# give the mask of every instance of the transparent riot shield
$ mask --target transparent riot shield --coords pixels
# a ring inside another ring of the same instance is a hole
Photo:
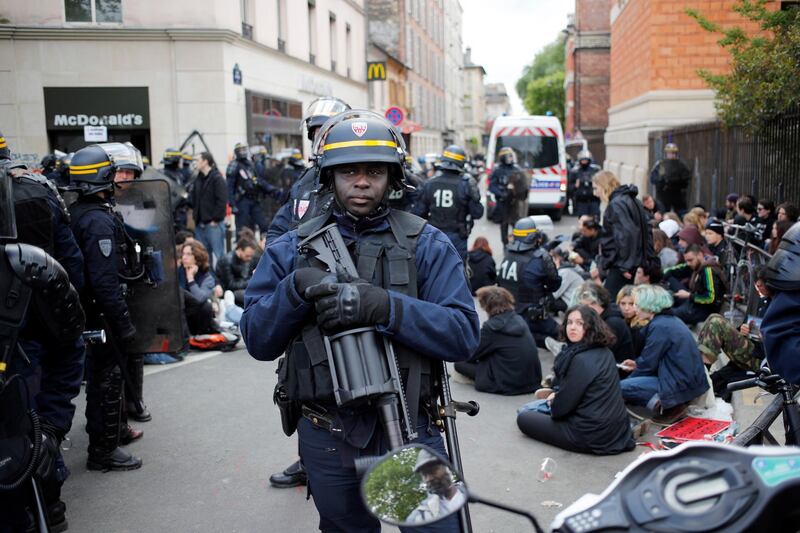
[[[188,197],[188,193],[186,187],[163,171],[152,167],[147,167],[142,176],[142,180],[164,180],[168,182],[170,191],[170,203],[173,211],[179,207],[185,204]]]
[[[126,299],[133,322],[137,330],[136,338],[125,350],[131,353],[178,352],[183,344],[182,326],[183,318],[183,307],[178,281],[170,186],[167,181],[158,179],[145,179],[124,183],[115,190],[116,205],[114,210],[122,216],[125,228],[132,241],[126,254],[129,266],[121,280],[125,287]]]

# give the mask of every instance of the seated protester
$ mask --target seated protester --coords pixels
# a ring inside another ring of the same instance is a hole
[[[636,360],[627,360],[622,363],[623,368],[631,372],[630,376],[622,380],[621,387],[625,401],[634,405],[647,407],[650,411],[668,420],[676,418],[684,412],[687,404],[707,391],[709,387],[701,355],[691,332],[685,324],[671,313],[673,298],[665,288],[643,284],[634,290],[634,299],[638,316],[650,322],[643,328],[644,346],[640,355]]]
[[[661,284],[663,277],[663,273],[660,267],[654,264],[647,269],[643,267],[638,267],[634,277],[634,285],[656,285]]]
[[[740,198],[737,203],[737,214],[734,218],[733,223],[739,226],[743,226],[750,224],[756,229],[755,233],[745,231],[744,229],[734,229],[734,235],[738,238],[744,240],[746,239],[759,247],[766,235],[760,235],[758,226],[759,220],[756,214],[756,204],[754,200],[751,196],[747,195]]]
[[[700,247],[704,255],[712,255],[706,244],[706,242],[699,230],[695,225],[687,225],[677,233],[678,240],[678,247],[681,254],[683,254],[690,245],[696,245]]]
[[[771,237],[766,246],[767,251],[770,255],[774,255],[778,249],[781,241],[786,232],[791,228],[794,223],[788,220],[777,220],[772,226],[772,230]]]
[[[777,221],[787,220],[793,223],[797,221],[800,216],[800,209],[796,206],[790,202],[786,202],[779,205],[777,209]]]
[[[621,362],[634,357],[634,350],[629,327],[616,304],[611,301],[610,293],[603,287],[588,280],[576,289],[571,305],[586,305],[592,308],[599,315],[614,334],[615,340],[609,347],[616,361]]]
[[[724,276],[720,266],[716,261],[706,261],[703,251],[697,244],[691,244],[684,253],[685,262],[665,270],[664,277],[673,293],[676,300],[674,315],[690,326],[702,322],[712,313],[718,313],[723,303],[725,288]],[[688,283],[681,281],[688,278]]]
[[[616,301],[622,315],[630,330],[633,348],[633,353],[632,360],[640,355],[644,345],[644,340],[641,330],[647,323],[639,319],[636,310],[634,299],[634,295],[635,285],[626,285],[620,291],[617,296]]]
[[[734,218],[736,214],[736,208],[739,197],[739,195],[735,193],[731,193],[726,196],[725,207],[717,209],[716,218],[727,222],[731,222]]]
[[[663,230],[656,228],[652,229],[653,235],[654,250],[659,257],[661,263],[660,267],[663,269],[671,267],[675,265],[679,262],[679,254],[673,247],[672,242],[668,236]]]
[[[468,253],[468,264],[472,274],[470,278],[470,283],[473,296],[480,287],[495,285],[496,275],[496,265],[492,255],[492,251],[488,241],[485,237],[477,237],[474,242],[472,248]]]
[[[535,342],[526,322],[514,309],[514,298],[508,290],[495,286],[488,286],[477,289],[478,303],[490,318],[482,325],[479,346],[477,350],[468,361],[455,363],[455,370],[475,380],[475,387],[477,391],[506,395],[526,394],[533,392],[539,387],[542,377],[541,366]]]
[[[253,260],[258,246],[256,242],[245,237],[241,237],[237,243],[235,249],[229,252],[217,261],[216,271],[217,277],[221,286],[224,291],[233,291],[235,303],[238,307],[243,307],[244,292],[251,277],[253,272]]]
[[[558,270],[558,273],[562,280],[560,287],[552,294],[554,301],[553,307],[556,312],[561,312],[565,311],[571,303],[576,289],[584,282],[585,271],[581,268],[572,264],[566,257],[564,252],[560,248],[556,248],[549,252]]]
[[[762,199],[757,203],[756,212],[758,220],[757,225],[762,240],[768,240],[772,234],[772,229],[773,225],[777,219],[775,212],[775,203],[769,199]]]
[[[800,268],[798,268],[797,258],[800,254],[800,224],[796,223],[784,236],[778,249],[767,265],[764,276],[766,284],[772,294],[772,300],[764,316],[760,327],[769,368],[792,384],[800,384],[800,327]]]
[[[621,395],[618,373],[613,356],[608,347],[615,342],[613,333],[594,310],[587,306],[581,305],[569,309],[561,329],[562,338],[568,342],[554,361],[555,382],[559,390],[548,397],[550,413],[523,409],[517,417],[517,425],[525,435],[542,442],[570,451],[602,455],[615,454],[634,449],[635,444],[628,417]]]
[[[667,218],[665,214],[665,219],[658,224],[658,229],[664,232],[671,243],[674,250],[678,244],[678,239],[677,235],[682,227],[680,222],[671,218]],[[678,218],[676,214],[674,218]],[[667,213],[670,214],[674,215],[674,213]]]
[[[574,242],[572,253],[569,257],[570,261],[575,264],[581,266],[587,273],[599,252],[600,234],[601,225],[597,221],[592,218],[583,222],[579,229],[581,235]]]
[[[209,268],[209,255],[205,247],[198,241],[191,240],[185,243],[182,248],[181,263],[178,269],[178,279],[184,299],[185,313],[190,333],[194,335],[220,332],[214,320],[214,310],[210,300],[213,295],[222,296],[222,291],[216,284],[214,277]]]
[[[725,233],[723,222],[717,219],[710,219],[705,227],[704,234],[703,234],[707,243],[710,254],[714,256],[719,263],[722,264],[728,249],[728,244],[724,237],[724,231]]]
[[[689,226],[693,226],[699,232],[703,231],[706,221],[707,217],[704,210],[697,208],[693,208],[685,214],[683,218],[683,222],[684,228]]]
[[[649,218],[657,224],[663,220],[663,215],[664,209],[663,205],[659,202],[651,195],[645,194],[642,198],[642,203]]]

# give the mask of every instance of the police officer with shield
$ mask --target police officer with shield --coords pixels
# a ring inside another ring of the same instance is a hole
[[[443,440],[431,422],[430,413],[435,415],[434,387],[442,361],[464,360],[476,349],[479,333],[478,320],[461,260],[444,234],[422,219],[387,207],[389,190],[403,188],[402,140],[385,118],[368,111],[350,111],[328,121],[316,139],[315,150],[320,171],[320,187],[334,196],[332,208],[272,242],[262,257],[245,294],[245,309],[240,325],[249,353],[258,360],[273,360],[287,352],[278,377],[291,401],[300,404],[302,416],[293,420],[299,434],[301,457],[307,471],[310,491],[320,515],[320,531],[380,531],[380,524],[363,509],[354,459],[386,451],[386,436],[374,404],[337,405],[325,342],[339,331],[362,327],[371,328],[393,344],[411,418],[415,421],[418,440],[444,452]],[[334,223],[357,267],[358,279],[323,270],[313,254],[299,243]],[[456,518],[444,526],[456,531]]]
[[[560,287],[562,281],[555,264],[549,254],[542,246],[546,236],[543,229],[550,217],[545,216],[524,217],[516,223],[512,232],[513,240],[507,247],[503,260],[497,270],[497,281],[499,286],[505,288],[514,296],[516,311],[525,318],[538,346],[544,347],[544,339],[549,336],[557,337],[557,325],[548,312],[549,302],[552,298],[552,293]]]
[[[90,329],[103,329],[107,332],[109,343],[92,346],[87,357],[87,401],[86,412],[89,440],[87,468],[91,470],[131,470],[141,467],[141,459],[131,455],[118,446],[142,437],[142,433],[129,427],[124,420],[125,412],[123,405],[123,375],[127,372],[124,345],[135,338],[136,333],[120,283],[119,274],[128,262],[130,242],[121,220],[113,211],[115,188],[134,179],[136,172],[133,168],[122,168],[106,145],[91,145],[76,152],[72,159],[70,173],[72,185],[79,190],[80,197],[70,208],[73,232],[84,256],[86,285],[81,293],[81,299],[87,315],[87,324]]]
[[[259,229],[262,233],[266,232],[269,226],[262,203],[265,194],[274,197],[279,195],[279,190],[268,182],[265,178],[258,175],[247,144],[243,143],[237,143],[234,148],[235,159],[229,164],[226,173],[228,188],[228,197],[233,200],[232,205],[233,211],[236,216],[236,226],[237,234],[242,228],[247,227],[253,230]]]
[[[588,215],[592,215],[599,218],[600,212],[600,200],[593,193],[592,177],[600,170],[599,166],[593,163],[592,153],[588,150],[582,150],[578,155],[578,163],[570,169],[568,179],[568,193],[573,202],[573,215],[577,216]]]
[[[529,182],[524,172],[516,163],[516,155],[512,147],[504,147],[499,150],[497,155],[499,163],[495,167],[490,177],[489,190],[495,197],[496,205],[492,220],[498,221],[500,225],[501,241],[504,246],[508,243],[508,231],[509,225],[514,225],[519,219],[527,214],[527,201]]]
[[[661,203],[666,211],[674,211],[680,215],[684,214],[686,210],[686,195],[692,176],[691,171],[684,161],[679,158],[677,145],[670,142],[664,148],[665,158],[657,161],[650,173],[650,181],[655,186],[657,202]]]
[[[288,200],[277,213],[270,226],[267,236],[267,243],[271,242],[297,226],[300,220],[330,206],[331,194],[318,194],[319,188],[319,175],[316,163],[312,161],[313,164],[307,167],[291,189]],[[307,137],[313,144],[317,133],[325,122],[330,118],[352,108],[346,103],[336,97],[322,97],[313,101],[307,108],[303,122],[306,129]]]
[[[462,259],[466,259],[468,238],[475,220],[483,216],[484,208],[480,201],[480,195],[477,185],[470,175],[464,172],[466,153],[462,147],[451,145],[445,148],[437,165],[437,172],[432,179],[423,184],[413,211],[417,215],[428,219],[429,223],[446,234],[455,247]]]

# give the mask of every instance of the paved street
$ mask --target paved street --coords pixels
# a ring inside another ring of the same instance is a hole
[[[70,437],[73,446],[64,456],[73,474],[64,489],[71,531],[136,532],[187,531],[229,532],[270,531],[303,532],[316,530],[317,518],[312,502],[305,499],[305,489],[277,490],[268,487],[267,476],[292,462],[297,441],[282,436],[279,417],[271,398],[275,380],[275,363],[260,363],[242,349],[226,354],[193,353],[184,364],[146,368],[145,395],[154,420],[137,426],[146,431],[143,439],[128,448],[145,460],[141,470],[121,473],[98,473],[85,470],[87,438],[84,431],[83,396]],[[586,491],[599,491],[642,450],[615,457],[593,457],[568,453],[524,437],[515,426],[515,409],[529,400],[530,396],[504,397],[475,392],[470,385],[453,382],[453,396],[460,400],[474,399],[481,404],[481,413],[473,418],[461,416],[458,422],[466,477],[472,490],[481,495],[531,510],[547,525],[558,510],[541,506],[547,500],[568,504]],[[530,530],[525,519],[477,505],[472,510],[475,531],[513,532]],[[499,260],[501,249],[496,225],[481,220],[471,236],[487,235]],[[535,481],[538,466],[546,456],[558,462],[554,477],[545,484]],[[556,226],[556,234],[570,231],[576,220],[569,216]],[[542,350],[543,367],[549,370],[553,358]]]

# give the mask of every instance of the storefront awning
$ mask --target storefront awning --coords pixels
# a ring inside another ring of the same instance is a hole
[[[410,120],[406,119],[401,123],[400,128],[403,134],[409,134],[420,131],[422,130],[422,126],[419,124]]]

